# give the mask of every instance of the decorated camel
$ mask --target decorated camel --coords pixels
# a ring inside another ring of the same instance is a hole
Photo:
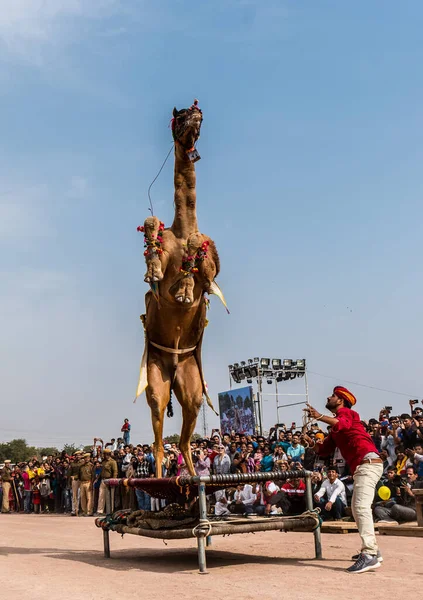
[[[143,227],[137,228],[144,233],[145,256],[147,268],[145,279],[151,288],[146,295],[146,314],[142,316],[145,332],[145,347],[141,365],[137,397],[145,390],[151,411],[155,442],[156,476],[161,478],[164,453],[163,440],[164,417],[173,390],[182,408],[182,425],[180,441],[180,448],[189,472],[195,474],[190,448],[190,442],[204,397],[213,410],[202,371],[201,348],[206,319],[207,301],[205,294],[216,294],[225,302],[219,288],[214,281],[219,272],[219,258],[214,242],[207,236],[199,232],[196,211],[196,178],[194,162],[200,158],[194,147],[199,137],[203,116],[196,100],[190,108],[173,111],[172,128],[175,158],[174,175],[174,199],[175,213],[172,225],[168,229],[155,215],[147,218]]]

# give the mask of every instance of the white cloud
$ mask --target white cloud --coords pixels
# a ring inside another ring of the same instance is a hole
[[[9,55],[40,66],[49,56],[48,54],[53,48],[56,52],[59,48],[74,42],[83,35],[84,29],[80,27],[82,19],[97,20],[109,17],[120,10],[122,0],[2,0],[0,12],[0,42],[4,49]]]

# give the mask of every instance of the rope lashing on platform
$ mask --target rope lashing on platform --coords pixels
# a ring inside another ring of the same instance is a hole
[[[207,537],[211,534],[212,530],[212,523],[208,520],[203,520],[195,526],[192,530],[192,535],[195,537],[204,536],[202,537]]]
[[[299,515],[282,515],[286,521],[298,519],[304,517],[313,517],[316,521],[316,526],[310,531],[314,531],[320,527],[322,526],[323,520],[320,515],[321,511],[319,507],[314,508],[316,509],[311,510],[307,510]]]

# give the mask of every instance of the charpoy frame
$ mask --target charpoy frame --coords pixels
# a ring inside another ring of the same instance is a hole
[[[287,531],[300,531],[313,532],[314,537],[315,559],[322,559],[322,549],[320,529],[321,521],[313,507],[313,502],[311,478],[312,472],[304,470],[295,471],[242,474],[213,475],[176,478],[177,485],[188,492],[195,486],[199,500],[199,523],[193,528],[152,530],[136,528],[121,524],[110,524],[103,529],[104,556],[110,559],[110,549],[109,530],[116,531],[122,534],[126,533],[161,539],[180,539],[197,538],[199,573],[207,573],[206,546],[211,545],[211,536],[272,530]],[[235,519],[231,521],[209,521],[207,513],[206,495],[214,488],[221,489],[242,483],[249,483],[273,481],[284,481],[294,477],[304,479],[306,483],[306,513],[294,517],[290,516],[273,516],[262,518]],[[141,489],[150,485],[154,480],[137,479],[109,479],[103,481],[107,486],[112,487],[123,485]],[[161,482],[166,483],[165,480],[155,480],[157,484]]]

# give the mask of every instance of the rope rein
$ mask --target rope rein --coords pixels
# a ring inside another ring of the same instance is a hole
[[[151,183],[148,189],[148,200],[149,198],[150,208],[147,210],[150,210],[152,216],[154,215],[153,206],[150,194],[150,191],[153,185],[160,175],[171,153],[172,149],[174,146],[174,142],[172,142],[170,149],[156,176],[155,177]]]

